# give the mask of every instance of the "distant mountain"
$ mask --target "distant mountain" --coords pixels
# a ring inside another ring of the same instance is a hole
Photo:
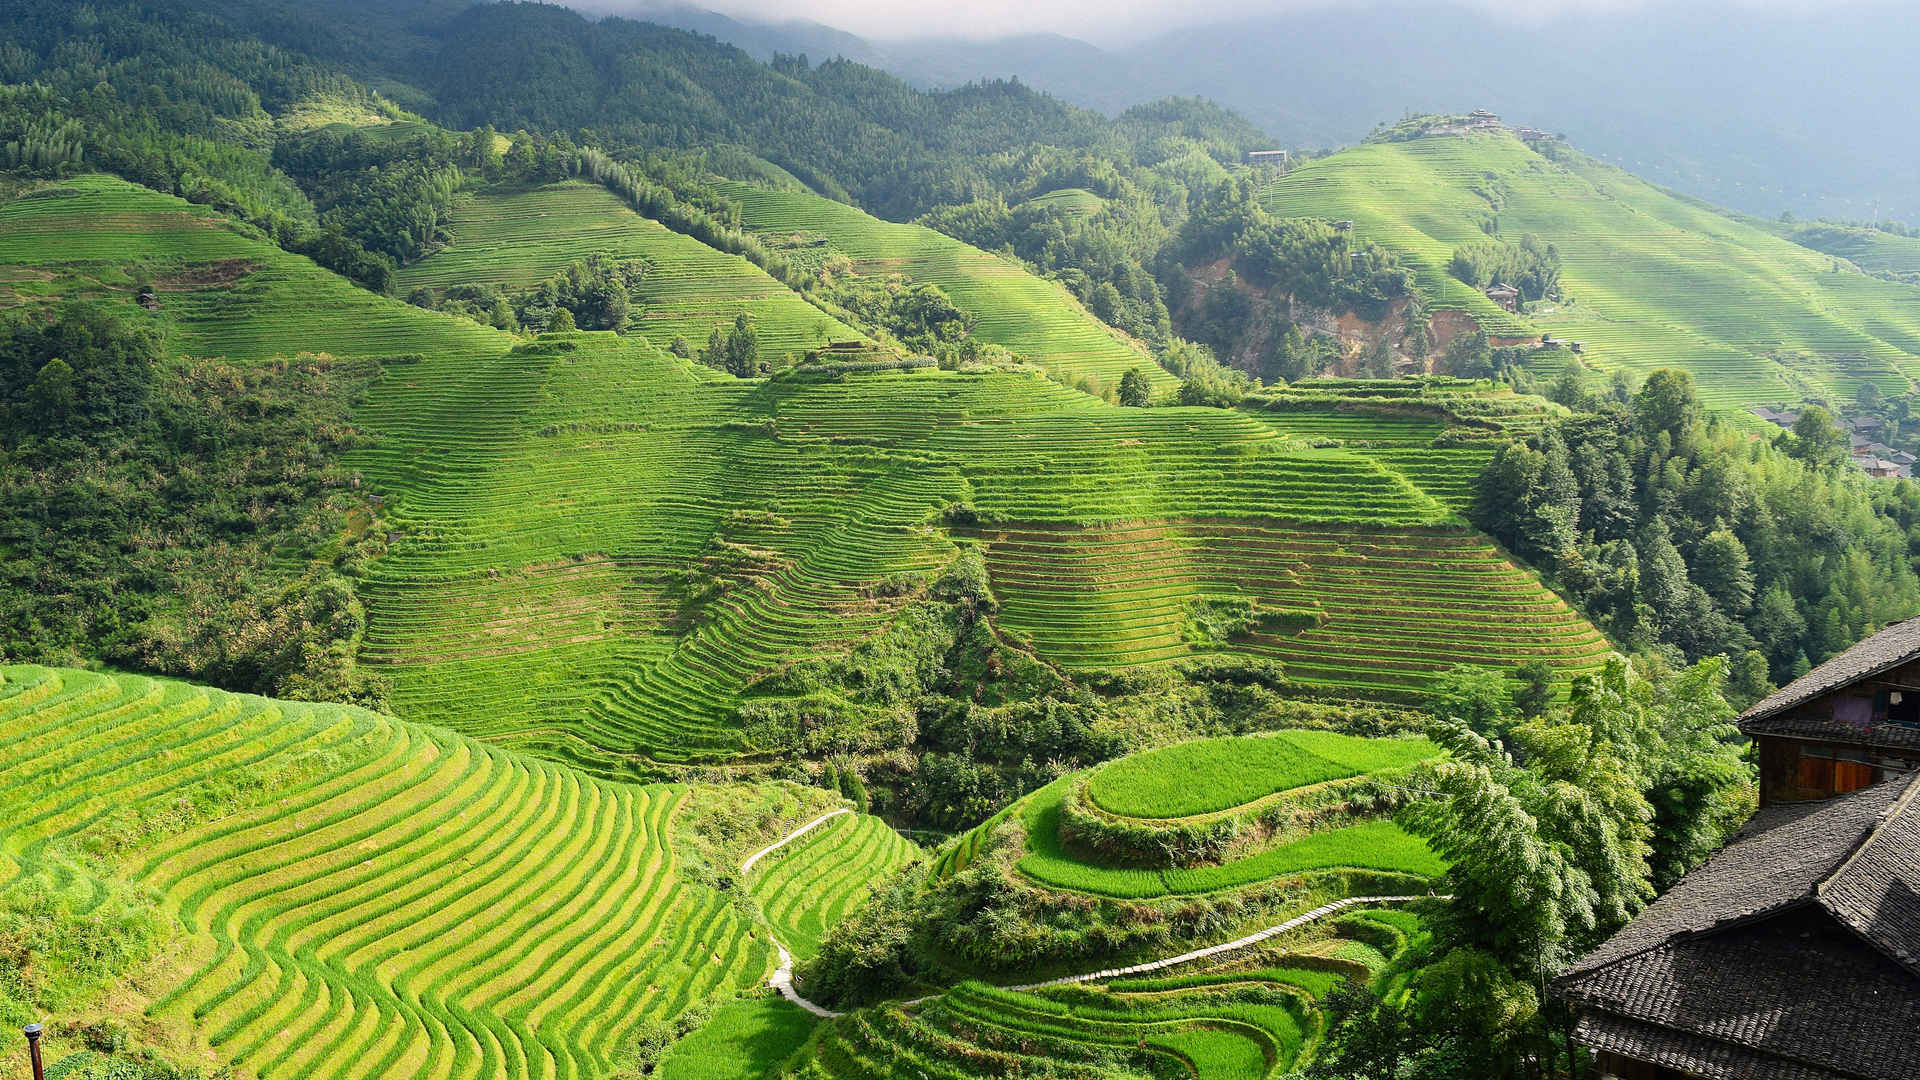
[[[1910,72],[1910,35],[1897,33],[1911,13],[1885,2],[1811,12],[1687,11],[1669,5],[1656,15],[1568,16],[1529,22],[1494,18],[1479,9],[1425,7],[1404,3],[1293,12],[1180,28],[1113,51],[1050,34],[986,41],[939,39],[874,43],[811,23],[760,24],[682,9],[643,16],[719,36],[757,54],[804,52],[816,61],[836,54],[878,66],[922,87],[949,87],[979,78],[1013,76],[1075,104],[1110,112],[1167,95],[1207,96],[1246,115],[1284,146],[1330,148],[1355,142],[1374,127],[1413,112],[1492,109],[1510,120],[1563,133],[1583,149],[1661,184],[1747,213],[1920,221],[1920,146],[1905,119],[1916,99]]]
[[[614,14],[708,35],[733,45],[764,61],[776,54],[806,54],[812,61],[841,57],[871,66],[886,67],[886,51],[854,34],[808,20],[797,19],[772,22],[741,19],[682,3],[643,2],[637,6],[626,4],[598,4],[590,2],[569,5],[592,14]]]
[[[777,54],[806,55],[812,63],[839,57],[885,70],[923,89],[950,89],[973,81],[1017,76],[1031,82],[1030,73],[1043,73],[1048,83],[1073,89],[1063,95],[1080,104],[1115,114],[1141,101],[1107,70],[1120,58],[1087,42],[1055,34],[1028,34],[983,41],[957,38],[923,38],[897,42],[872,41],[810,20],[760,21],[738,18],[680,3],[629,5],[586,3],[572,5],[583,11],[611,13],[708,35],[738,47],[764,62]]]

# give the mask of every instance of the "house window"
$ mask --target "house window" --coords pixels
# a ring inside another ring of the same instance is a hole
[[[1822,747],[1807,747],[1799,759],[1797,781],[1803,794],[1810,793],[1820,796],[1845,794],[1873,785],[1878,774],[1874,766],[1865,762],[1835,759],[1833,749]]]
[[[1863,763],[1846,761],[1834,761],[1833,766],[1833,793],[1838,794],[1853,792],[1869,786],[1874,782],[1875,770],[1872,766]]]
[[[1832,791],[1834,763],[1831,759],[1819,758],[1803,755],[1799,760],[1798,787],[1804,791],[1827,793]]]

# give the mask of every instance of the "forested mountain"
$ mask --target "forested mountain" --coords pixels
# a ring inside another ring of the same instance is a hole
[[[930,92],[851,60],[757,59],[704,35],[545,5],[232,0],[90,6],[34,1],[0,10],[0,773],[0,1020],[46,1018],[60,1076],[168,1080],[204,1074],[745,1080],[1000,1075],[1521,1077],[1568,1055],[1564,1008],[1540,996],[1542,974],[1602,939],[1717,845],[1751,807],[1751,775],[1727,721],[1741,705],[1920,604],[1920,487],[1855,469],[1832,414],[1809,404],[1790,433],[1727,406],[1821,400],[1910,447],[1916,356],[1902,242],[1737,220],[1486,117],[1429,116],[1285,170],[1244,161],[1270,139],[1239,114],[1197,97],[1144,102],[1108,118],[1009,80]]]

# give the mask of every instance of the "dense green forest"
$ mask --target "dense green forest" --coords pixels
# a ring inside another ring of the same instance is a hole
[[[1702,410],[1687,373],[1662,370],[1626,399],[1594,396],[1569,379],[1554,392],[1579,413],[1497,453],[1478,480],[1473,515],[1479,525],[1552,574],[1624,647],[1640,650],[1670,648],[1687,658],[1731,656],[1734,691],[1741,702],[1756,700],[1769,685],[1797,677],[1876,627],[1904,618],[1920,604],[1920,582],[1912,566],[1920,491],[1913,484],[1872,481],[1846,460],[1846,438],[1823,409],[1811,405],[1794,432],[1759,440]]]

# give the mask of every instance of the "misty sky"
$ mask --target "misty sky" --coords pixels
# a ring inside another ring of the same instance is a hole
[[[1171,26],[1307,8],[1342,6],[1364,11],[1370,3],[1333,0],[934,0],[681,0],[689,5],[762,21],[807,19],[880,40],[927,36],[992,37],[1018,33],[1053,32],[1101,44],[1121,43]],[[1627,18],[1658,18],[1660,13],[1684,9],[1727,10],[1730,15],[1757,9],[1810,12],[1845,4],[1850,0],[1523,0],[1461,0],[1453,5],[1477,8],[1501,18],[1549,19],[1570,14],[1601,14]],[[562,0],[572,7],[619,14],[662,5],[673,0]]]

